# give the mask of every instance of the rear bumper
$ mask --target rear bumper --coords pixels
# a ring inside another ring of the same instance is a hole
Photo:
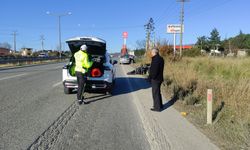
[[[86,84],[85,90],[88,91],[96,91],[101,90],[99,91],[106,90],[104,91],[112,89],[112,83],[105,81],[101,81],[95,80],[97,81],[88,80],[87,79]],[[78,88],[77,81],[69,81],[65,80],[64,82],[63,80],[63,84],[65,88],[76,89]]]

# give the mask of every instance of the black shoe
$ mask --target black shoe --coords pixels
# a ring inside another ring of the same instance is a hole
[[[84,102],[82,100],[78,100],[78,104],[80,105]]]
[[[151,108],[150,110],[152,111],[159,112],[162,110],[160,109]]]
[[[81,100],[83,104],[88,104],[90,103],[85,100]]]

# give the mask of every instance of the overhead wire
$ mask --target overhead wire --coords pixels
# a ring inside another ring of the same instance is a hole
[[[170,3],[168,6],[159,17],[155,19],[155,23],[159,22],[161,20],[165,17],[166,13],[167,15],[170,9],[171,11],[171,9],[174,5],[174,3]]]
[[[235,1],[233,0],[225,0],[223,1],[218,1],[218,3],[214,3],[213,6],[206,5],[203,3],[200,4],[202,5],[196,5],[196,7],[192,7],[194,8],[188,10],[187,12],[186,10],[186,14],[190,15],[189,16],[189,17],[198,16],[196,15],[201,15],[201,14],[214,9],[221,7],[230,2]],[[199,10],[197,11],[192,11],[194,10]]]
[[[219,2],[214,4],[213,6],[209,6],[204,4],[204,1],[197,1],[195,7],[190,7],[192,8],[184,12],[189,15],[188,16],[188,17],[192,17],[198,15],[199,15],[210,10],[220,7],[234,0],[224,0],[223,1],[219,1]],[[161,25],[166,24],[166,22],[170,20],[171,15],[176,12],[179,7],[174,7],[177,6],[177,2],[171,2],[166,8],[155,20],[155,25],[156,27],[160,27]],[[73,27],[64,27],[65,30],[75,30],[84,29],[103,30],[110,30],[127,29],[131,29],[144,28],[144,26],[142,23],[141,25],[137,25],[121,26],[116,26],[98,27],[77,27],[79,28]],[[36,29],[34,30],[43,29],[55,29],[56,27],[34,27],[28,26],[30,27],[24,26],[16,26],[10,28],[21,28],[25,29],[26,28],[30,30],[31,29]],[[0,33],[2,35],[8,35],[11,33],[11,29],[0,29],[1,32]],[[161,29],[157,28],[156,28],[155,32],[159,31]],[[8,31],[10,31],[10,33],[3,33],[7,30]]]
[[[190,9],[187,8],[187,12],[186,10],[185,13],[186,15],[187,13],[189,18],[194,16],[199,15],[205,12],[222,6],[234,0],[225,0],[223,1],[219,1],[219,2],[214,4],[213,7],[209,6],[205,4],[204,5],[204,1],[198,1],[195,6]],[[178,7],[171,7],[170,11],[166,11],[165,9],[164,14],[165,12],[165,18],[163,17],[158,17],[162,19],[157,19],[157,23],[158,23],[156,26],[160,27],[161,25],[166,24],[167,20],[169,20],[169,18],[168,18],[172,13],[177,12]],[[156,31],[160,30],[161,29],[157,28]],[[192,11],[194,10],[200,10],[198,11]],[[176,6],[174,5],[173,5],[171,6]]]

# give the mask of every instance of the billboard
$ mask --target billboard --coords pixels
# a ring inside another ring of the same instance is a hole
[[[177,33],[177,34],[181,33],[181,25],[179,24],[168,24],[167,27],[167,33]],[[184,26],[183,24],[182,33],[184,32]]]

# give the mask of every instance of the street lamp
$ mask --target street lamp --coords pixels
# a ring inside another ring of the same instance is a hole
[[[59,57],[61,58],[61,53],[62,49],[61,42],[61,17],[71,15],[72,13],[71,12],[59,14],[52,13],[48,11],[47,10],[46,14],[49,15],[58,17],[58,21],[59,35],[59,54],[60,56]]]

